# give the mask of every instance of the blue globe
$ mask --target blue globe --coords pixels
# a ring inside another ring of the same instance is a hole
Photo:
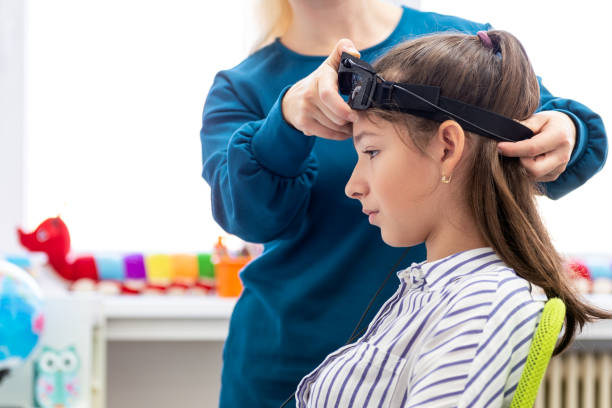
[[[9,370],[19,366],[23,363],[36,347],[44,327],[44,317],[42,309],[43,303],[41,290],[35,281],[26,271],[11,263],[0,260],[0,372],[5,373]]]

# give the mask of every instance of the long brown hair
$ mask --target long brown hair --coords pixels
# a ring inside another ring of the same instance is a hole
[[[509,158],[498,154],[495,140],[465,132],[473,148],[473,153],[467,163],[466,200],[482,235],[507,265],[513,268],[518,275],[543,289],[547,296],[561,298],[566,306],[565,330],[555,350],[555,355],[565,350],[573,341],[576,331],[587,322],[600,318],[612,318],[611,314],[584,303],[572,288],[561,257],[554,248],[548,233],[538,213],[535,198],[541,191],[517,158]],[[495,30],[487,32],[494,48],[485,47],[478,36],[454,33],[430,35],[400,44],[376,62],[373,67],[384,78],[390,81],[440,86],[442,95],[484,108],[517,120],[525,120],[535,112],[539,104],[539,86],[533,69],[524,49],[518,40],[508,32]],[[404,126],[414,145],[423,152],[438,127],[437,122],[402,113],[377,109],[369,111],[370,115]]]

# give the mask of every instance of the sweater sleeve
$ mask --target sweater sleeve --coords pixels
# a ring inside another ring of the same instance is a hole
[[[538,111],[555,110],[565,113],[573,120],[576,128],[576,143],[569,162],[565,170],[555,181],[544,183],[542,185],[547,196],[553,199],[557,199],[580,186],[595,174],[601,170],[606,160],[608,148],[607,137],[603,122],[600,116],[581,103],[571,100],[553,96],[542,84],[541,79],[537,78],[540,85],[540,106]]]
[[[213,217],[224,230],[247,241],[263,243],[292,233],[301,227],[310,197],[310,191],[317,174],[317,163],[312,151],[316,138],[306,136],[288,124],[282,116],[281,105],[282,98],[288,87],[284,89],[266,116],[257,113],[255,108],[250,108],[236,90],[227,74],[222,71],[215,78],[204,107],[202,128],[200,133],[203,163],[203,176],[210,186]]]

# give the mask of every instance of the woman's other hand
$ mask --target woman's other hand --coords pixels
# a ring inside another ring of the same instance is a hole
[[[559,111],[543,111],[533,115],[521,123],[531,129],[535,134],[532,138],[518,142],[498,142],[498,149],[503,155],[511,157],[520,157],[521,162],[536,182],[547,182],[556,180],[565,169],[570,159],[576,140],[576,129],[571,117]]]
[[[284,118],[288,123],[308,136],[315,135],[326,139],[343,140],[352,136],[352,122],[357,119],[357,115],[338,93],[338,68],[342,52],[347,52],[359,58],[359,54],[351,40],[341,38],[336,45],[334,50],[324,62],[311,74],[294,84],[286,93],[282,101],[282,110]]]

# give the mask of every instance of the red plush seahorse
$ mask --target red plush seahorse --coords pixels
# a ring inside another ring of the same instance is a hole
[[[93,256],[82,256],[76,259],[72,263],[68,261],[67,256],[70,250],[70,235],[67,227],[60,217],[56,217],[47,219],[37,227],[35,231],[29,234],[18,228],[19,240],[24,247],[31,251],[45,252],[48,256],[49,262],[61,277],[69,281],[75,281],[79,279],[86,278],[98,281],[100,278],[95,264],[95,260]]]

